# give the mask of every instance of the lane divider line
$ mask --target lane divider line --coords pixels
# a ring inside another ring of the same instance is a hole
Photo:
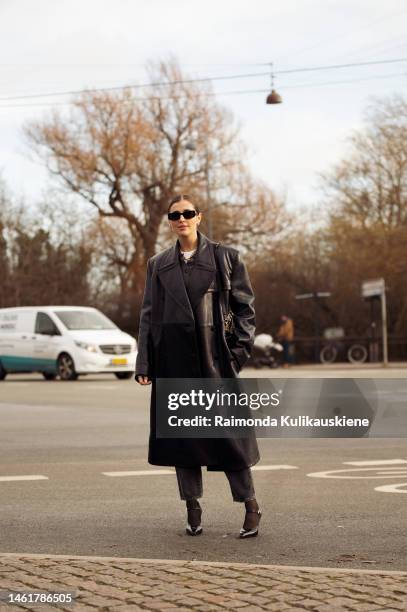
[[[117,385],[116,387],[112,385],[91,385],[87,384],[89,385],[85,385],[80,389],[95,390],[117,390]]]
[[[156,475],[171,474],[175,474],[175,469],[172,470],[168,469],[159,469],[155,470],[146,470],[126,471],[102,472],[103,475],[111,477],[116,477],[137,476],[150,476],[156,474]]]
[[[29,383],[21,382],[12,381],[8,381],[2,384],[9,385],[11,384],[14,387],[18,386],[21,387],[25,387],[29,385]]]
[[[142,476],[165,475],[171,474],[175,474],[175,469],[149,469],[145,470],[123,471],[102,472],[102,475],[113,477]],[[254,466],[250,469],[257,471],[282,470],[293,469],[298,469],[298,466],[284,465],[263,465],[261,466]]]
[[[253,466],[250,470],[259,471],[280,470],[284,470],[299,469],[298,466],[288,465],[283,464],[281,465],[267,465]]]
[[[50,479],[46,476],[42,475],[20,475],[16,476],[0,476],[0,482],[17,481],[21,481],[40,480],[46,480]]]

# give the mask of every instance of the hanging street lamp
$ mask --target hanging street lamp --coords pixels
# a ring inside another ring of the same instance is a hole
[[[282,103],[282,98],[274,88],[274,78],[273,67],[273,63],[270,63],[271,69],[271,93],[267,96],[266,100],[266,104],[277,104]]]

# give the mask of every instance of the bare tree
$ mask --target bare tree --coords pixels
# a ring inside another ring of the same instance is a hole
[[[16,203],[3,184],[0,188],[0,262],[1,272],[0,295],[0,307],[47,304],[88,304],[91,300],[88,278],[91,259],[89,245],[80,236],[73,240],[68,239],[74,224],[64,223],[70,229],[62,232],[61,217],[65,215],[63,209],[59,210],[58,219],[53,216],[55,211],[50,203],[32,206],[28,209],[24,201]],[[60,231],[55,231],[58,226]]]
[[[354,133],[350,140],[351,154],[330,172],[323,177],[323,185],[327,200],[331,204],[332,216],[344,217],[353,225],[367,229],[378,224],[384,228],[392,228],[407,224],[407,101],[400,95],[396,95],[391,98],[373,100],[366,112],[366,124],[363,130]]]
[[[334,300],[341,319],[360,331],[366,329],[368,323],[366,307],[360,297],[360,285],[365,280],[380,277],[385,278],[388,293],[389,329],[407,333],[405,326],[406,298],[402,288],[407,274],[407,156],[407,102],[400,94],[393,97],[373,100],[367,109],[365,127],[351,137],[351,155],[324,177],[323,183],[329,219],[325,234],[325,239],[330,251],[331,273],[336,292]]]
[[[237,134],[231,117],[212,100],[205,95],[206,91],[195,84],[183,82],[181,72],[174,61],[150,69],[151,81],[158,81],[165,85],[151,87],[152,94],[140,99],[127,89],[120,94],[102,93],[87,93],[75,101],[70,116],[66,117],[54,113],[51,119],[30,124],[24,129],[30,144],[47,164],[49,170],[69,191],[79,195],[95,207],[101,217],[120,218],[125,221],[133,241],[136,255],[132,260],[133,278],[137,279],[137,271],[155,251],[159,229],[170,195],[177,191],[191,190],[196,193],[203,182],[204,167],[209,149],[212,159],[221,166],[229,162],[236,148]],[[187,146],[189,142],[194,142],[194,150]]]
[[[6,238],[7,230],[7,219],[8,197],[5,184],[0,175],[0,274],[1,278],[0,287],[0,307],[7,305],[7,296],[10,291],[10,265],[7,240]]]

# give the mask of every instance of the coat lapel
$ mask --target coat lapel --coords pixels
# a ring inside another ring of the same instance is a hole
[[[185,287],[183,276],[179,259],[179,242],[169,249],[165,255],[157,271],[159,278],[166,290],[187,314],[189,318],[194,319],[193,310],[216,279],[216,268],[213,250],[213,242],[208,239],[205,235],[198,231],[198,247],[195,255],[195,259],[193,279],[193,286],[191,292],[191,303],[189,300]]]
[[[214,287],[216,283],[216,267],[213,249],[214,249],[214,243],[201,233],[198,231],[198,247],[195,259],[195,268],[193,276],[194,281],[191,290],[191,298],[192,306],[194,309],[211,286]]]

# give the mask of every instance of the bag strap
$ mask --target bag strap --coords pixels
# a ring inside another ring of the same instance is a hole
[[[216,270],[217,280],[220,296],[222,302],[224,307],[224,312],[225,314],[229,312],[229,294],[228,290],[224,288],[224,286],[221,273],[221,269],[219,259],[219,254],[218,249],[221,243],[215,243],[214,253],[216,266]]]

